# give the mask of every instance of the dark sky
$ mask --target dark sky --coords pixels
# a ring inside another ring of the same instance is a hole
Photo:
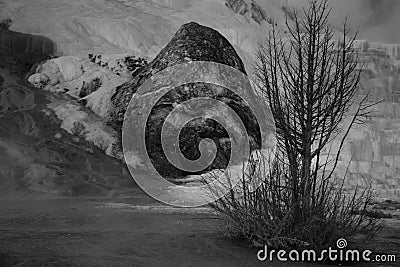
[[[358,39],[368,39],[372,41],[380,41],[388,43],[400,43],[400,0],[328,0],[333,10],[332,21],[335,25],[339,25],[347,13],[348,15],[353,29],[360,28],[359,37]],[[288,1],[295,5],[304,5],[308,0],[290,0]]]

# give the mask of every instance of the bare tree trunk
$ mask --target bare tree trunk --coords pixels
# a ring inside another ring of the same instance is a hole
[[[348,115],[350,108],[357,105],[356,112],[351,120],[350,128],[360,117],[369,115],[365,97],[355,105],[355,101],[361,70],[357,68],[357,51],[352,47],[356,36],[350,37],[348,32],[346,21],[344,22],[342,37],[337,41],[334,36],[334,30],[328,22],[330,11],[327,0],[319,1],[311,0],[308,8],[303,10],[304,16],[300,17],[297,12],[292,12],[294,21],[286,22],[287,34],[285,35],[274,26],[265,43],[260,45],[256,56],[255,75],[260,85],[260,89],[273,114],[277,130],[278,146],[288,169],[288,174],[292,188],[292,201],[294,209],[302,209],[298,216],[306,216],[314,204],[324,188],[322,180],[332,178],[333,170],[326,176],[325,171],[328,162],[321,162],[321,154],[324,148],[336,138],[341,129],[343,121]],[[346,130],[339,149],[339,153],[348,134]],[[339,155],[336,156],[334,167],[335,169]]]

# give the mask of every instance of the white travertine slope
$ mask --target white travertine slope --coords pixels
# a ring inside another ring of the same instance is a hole
[[[369,92],[369,99],[370,103],[382,102],[373,107],[374,118],[365,125],[359,125],[352,129],[341,153],[339,163],[336,172],[339,177],[344,177],[347,173],[348,179],[344,182],[347,188],[354,189],[358,186],[365,186],[371,183],[379,198],[400,199],[400,76],[400,45],[377,43],[372,43],[361,40],[356,42],[360,51],[359,62],[364,65],[360,83],[361,93]],[[337,149],[340,145],[340,140],[332,142],[332,147],[327,148],[333,155],[337,154]]]
[[[116,87],[128,81],[132,77],[128,73],[116,73],[106,68],[101,67],[97,64],[89,60],[73,56],[65,56],[49,60],[38,65],[35,70],[35,74],[29,77],[28,81],[35,86],[54,92],[63,92],[68,94],[77,99],[83,98],[87,101],[87,106],[100,116],[104,116],[110,107],[111,97]],[[97,79],[99,83],[99,88],[95,88],[95,90],[82,96],[81,94],[84,86]]]
[[[233,1],[219,0],[139,0],[132,1],[124,0],[34,0],[15,0],[11,1],[1,0],[0,5],[0,17],[11,17],[13,21],[12,30],[45,36],[55,41],[59,54],[86,57],[88,53],[101,54],[116,54],[129,53],[137,56],[153,58],[171,38],[178,28],[185,23],[193,21],[216,29],[230,41],[247,64],[250,59],[259,38],[264,36],[270,27],[271,20],[281,25],[285,17],[284,13],[281,9],[280,0],[261,0],[253,1],[265,14],[268,19],[258,23],[250,13],[242,15],[227,7],[227,2]]]

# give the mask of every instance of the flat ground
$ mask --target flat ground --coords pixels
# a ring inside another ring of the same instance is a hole
[[[0,244],[1,252],[0,265],[39,266],[250,266],[263,265],[258,262],[256,255],[257,251],[248,247],[245,242],[229,240],[222,232],[218,217],[206,209],[189,210],[185,209],[176,209],[161,205],[142,195],[142,198],[132,199],[117,203],[104,200],[76,200],[70,199],[23,201],[0,201]],[[278,266],[287,266],[285,263]],[[135,204],[125,204],[130,202]]]
[[[206,208],[192,209],[177,209],[159,204],[145,195],[138,189],[135,198],[121,199],[117,202],[103,199],[71,199],[15,200],[0,200],[0,266],[178,266],[309,266],[310,264],[300,263],[258,262],[256,255],[257,250],[251,248],[242,241],[229,239],[224,234],[221,222],[215,214]],[[399,256],[400,246],[400,229],[398,219],[389,219],[387,229],[368,247],[376,252],[395,254]],[[367,266],[378,266],[376,263]],[[383,266],[397,266],[392,264]]]

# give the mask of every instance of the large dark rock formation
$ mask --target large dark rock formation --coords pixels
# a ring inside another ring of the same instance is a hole
[[[202,26],[193,22],[184,25],[180,28],[171,41],[167,45],[148,66],[141,69],[134,73],[134,79],[130,82],[118,88],[112,99],[115,109],[109,119],[110,124],[121,130],[124,116],[127,107],[132,96],[143,83],[147,79],[156,73],[169,67],[179,64],[186,63],[190,61],[212,61],[230,66],[246,74],[244,65],[240,58],[228,40],[216,31],[208,27]]]
[[[121,129],[124,115],[132,96],[143,83],[153,75],[171,66],[194,61],[211,61],[232,67],[246,75],[243,63],[230,43],[223,36],[213,29],[194,23],[189,23],[182,26],[170,42],[149,65],[138,71],[132,81],[118,88],[112,99],[115,109],[108,120],[115,128]],[[179,104],[198,97],[210,97],[224,102],[238,114],[251,137],[253,148],[260,147],[261,141],[260,132],[254,115],[240,97],[231,91],[216,85],[205,83],[193,83],[177,87],[166,94],[156,103],[147,122],[146,137],[146,144],[148,153],[155,167],[163,176],[175,178],[189,174],[176,168],[169,163],[164,154],[161,144],[161,129],[168,114]],[[195,160],[200,156],[198,146],[201,139],[208,138],[213,140],[217,148],[216,158],[207,170],[226,167],[230,158],[230,143],[227,131],[218,123],[211,119],[196,119],[185,125],[180,134],[179,145],[183,155],[188,159]],[[157,96],[158,92],[154,92],[154,100]],[[147,104],[141,101],[141,105]]]

